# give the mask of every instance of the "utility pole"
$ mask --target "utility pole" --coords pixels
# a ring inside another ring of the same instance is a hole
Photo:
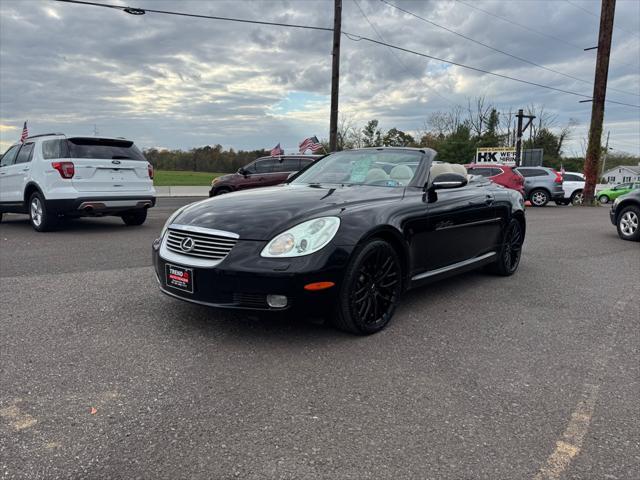
[[[599,163],[601,152],[601,142],[604,114],[604,105],[606,94],[607,81],[615,10],[615,0],[602,0],[599,35],[596,64],[591,120],[588,145],[584,167],[585,181],[583,205],[593,206],[595,202],[594,194],[599,172]]]
[[[536,117],[532,115],[524,115],[523,109],[519,109],[516,116],[517,120],[516,143],[516,157],[515,161],[517,167],[521,166],[522,139],[523,134],[531,124]],[[527,123],[523,128],[523,119],[527,117],[528,121]]]
[[[333,41],[332,64],[331,104],[330,117],[330,151],[333,152],[337,150],[338,110],[339,86],[340,47],[341,33],[341,24],[342,0],[334,0],[334,20]]]

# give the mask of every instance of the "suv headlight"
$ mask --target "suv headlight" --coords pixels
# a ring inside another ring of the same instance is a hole
[[[170,216],[165,223],[161,231],[160,237],[158,238],[163,238],[169,226],[177,216],[185,210],[189,205],[185,205],[177,210],[172,214]]]
[[[261,257],[276,258],[296,257],[308,255],[318,251],[328,244],[333,238],[338,230],[341,220],[337,217],[322,217],[304,222],[274,237],[265,247],[261,253]]]

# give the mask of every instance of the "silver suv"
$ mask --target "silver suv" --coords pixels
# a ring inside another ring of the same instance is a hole
[[[564,200],[563,180],[561,175],[553,169],[544,167],[518,167],[517,170],[524,178],[525,199],[530,201],[533,206],[539,207],[543,207],[551,200],[561,204]]]

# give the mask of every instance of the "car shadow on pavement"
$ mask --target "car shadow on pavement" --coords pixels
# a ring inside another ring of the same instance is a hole
[[[420,287],[405,293],[391,322],[387,328],[377,334],[369,336],[359,336],[341,331],[333,327],[329,318],[306,318],[287,312],[275,313],[217,309],[176,300],[163,296],[160,306],[164,319],[168,318],[173,319],[162,327],[168,329],[171,335],[185,334],[216,339],[229,337],[251,343],[263,341],[282,343],[298,342],[301,346],[313,344],[324,344],[328,341],[385,342],[384,338],[403,328],[405,322],[410,322],[412,310],[418,310],[420,315],[425,317],[424,322],[428,323],[431,316],[429,310],[433,307],[433,316],[442,315],[440,309],[442,302],[463,296],[468,289],[477,287],[478,283],[494,278],[499,278],[479,272],[468,272],[431,285]]]

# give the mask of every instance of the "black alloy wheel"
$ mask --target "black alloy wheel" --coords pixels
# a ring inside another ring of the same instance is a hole
[[[496,262],[490,266],[490,270],[494,273],[503,276],[509,276],[515,273],[519,265],[522,253],[523,237],[522,226],[518,220],[512,218],[505,231],[503,244]]]
[[[382,240],[375,239],[367,243],[356,252],[346,272],[334,323],[339,328],[352,333],[363,335],[371,334],[380,331],[389,323],[396,309],[402,289],[402,271],[398,254],[390,244]]]

